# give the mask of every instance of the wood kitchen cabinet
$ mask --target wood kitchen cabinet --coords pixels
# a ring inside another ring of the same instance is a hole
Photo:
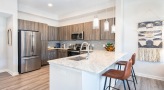
[[[48,62],[48,50],[47,49],[48,45],[48,41],[43,41],[42,39],[41,44],[41,59],[42,65],[47,65],[48,64],[47,60]]]
[[[93,29],[93,23],[91,22],[88,22],[84,23],[84,40],[100,40],[100,29]]]
[[[64,32],[63,28],[64,30],[64,27],[59,27],[58,36],[58,37],[60,41],[64,40],[64,35],[63,37],[64,33],[63,30]]]
[[[18,29],[23,30],[24,30],[24,20],[18,19]]]
[[[73,25],[70,25],[66,26],[66,31],[67,35],[66,40],[72,40],[71,37],[71,36],[73,29]]]
[[[73,29],[73,25],[67,25],[69,26],[65,26],[59,27],[58,33],[59,31],[59,40],[65,40],[63,41],[70,40],[71,40],[71,36]]]
[[[54,49],[56,50],[49,50],[48,53],[48,60],[51,60],[59,58],[58,57],[58,50]]]
[[[58,58],[61,58],[68,57],[68,50],[63,49],[59,49],[58,52]]]
[[[39,23],[38,26],[39,31],[41,34],[41,40],[47,40],[48,42],[48,25],[43,23]]]
[[[48,40],[51,41],[57,41],[58,39],[58,28],[57,27],[49,26],[48,27]]]
[[[109,20],[108,18],[109,24],[109,31],[104,31],[104,26],[105,18],[104,20],[100,20],[100,24],[102,25],[100,25],[101,29],[101,40],[114,40],[115,38],[115,34],[113,33],[111,33],[111,31],[113,23],[114,19],[113,21],[114,18],[110,18]]]
[[[84,24],[84,40],[91,40],[92,38],[91,33],[92,35],[92,28],[93,30],[92,26],[92,22],[87,22],[85,23]]]
[[[29,30],[38,31],[38,22],[36,22],[25,20],[18,19],[18,29],[23,30]]]
[[[72,33],[76,33],[84,31],[84,23],[81,23],[73,25],[73,28]]]

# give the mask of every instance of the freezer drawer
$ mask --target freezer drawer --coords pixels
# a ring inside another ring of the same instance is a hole
[[[20,66],[21,64],[20,68],[21,67],[19,71],[19,73],[23,73],[31,71],[36,70],[41,68],[41,60],[39,56],[34,56],[36,57],[27,57],[21,58]]]

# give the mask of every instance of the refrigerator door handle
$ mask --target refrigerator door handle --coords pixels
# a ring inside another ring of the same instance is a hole
[[[34,59],[40,57],[38,56],[35,56],[31,57],[24,57],[21,59]]]
[[[33,47],[33,33],[31,33],[31,48],[32,56],[34,52]]]

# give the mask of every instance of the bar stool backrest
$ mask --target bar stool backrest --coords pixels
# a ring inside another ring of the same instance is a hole
[[[131,58],[132,60],[132,65],[136,64],[135,63],[136,53],[134,53]]]
[[[131,73],[132,65],[132,59],[130,59],[126,64],[124,70],[124,74],[122,78],[122,79],[126,79],[130,77]]]

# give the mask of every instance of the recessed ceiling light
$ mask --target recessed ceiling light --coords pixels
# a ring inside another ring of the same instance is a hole
[[[49,3],[48,6],[51,7],[54,5],[51,3]]]

